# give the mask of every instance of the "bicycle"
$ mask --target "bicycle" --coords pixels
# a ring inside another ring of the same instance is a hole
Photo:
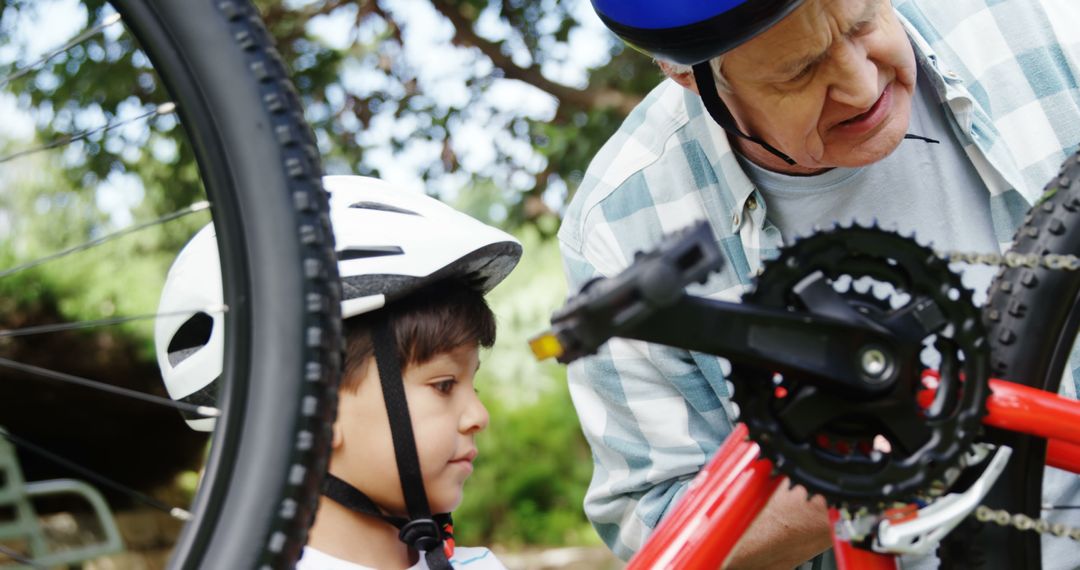
[[[164,132],[177,116],[191,144],[177,152],[194,154],[208,204],[194,199],[157,218],[105,233],[100,225],[83,242],[0,271],[9,278],[140,231],[209,210],[217,231],[226,303],[223,307],[190,307],[190,314],[224,313],[227,320],[224,369],[215,406],[134,393],[111,384],[2,359],[0,368],[30,376],[103,390],[177,408],[190,417],[215,417],[217,425],[192,512],[172,507],[173,514],[188,520],[170,561],[170,568],[288,568],[299,556],[317,501],[320,481],[326,466],[329,430],[336,408],[336,386],[340,354],[339,285],[317,147],[285,68],[253,6],[248,0],[116,0],[110,3],[87,1],[88,23],[76,37],[38,58],[0,74],[0,86],[35,102],[40,95],[58,123],[66,115],[69,127],[80,122],[47,105],[55,65],[95,66],[126,57],[138,72],[129,96],[136,97],[140,115],[83,129],[46,126],[54,135],[39,146],[6,154],[0,162],[14,163],[53,149],[77,155],[88,146],[110,144],[107,134],[147,123]],[[152,320],[156,315],[105,315],[76,324],[5,328],[0,334],[7,342],[37,335]],[[34,566],[33,559],[4,550],[14,561]],[[98,101],[100,114],[107,118],[119,108],[106,108]],[[94,89],[92,80],[75,85],[74,89]],[[180,186],[185,174],[178,170],[172,179]],[[145,62],[152,64],[158,79],[151,78]],[[90,153],[74,160],[90,160],[98,154]],[[32,2],[8,7],[31,9]],[[123,161],[111,163],[123,173]],[[119,20],[131,35],[120,32]]]
[[[592,353],[613,336],[635,339],[729,358],[740,422],[630,563],[627,568],[719,568],[785,476],[828,502],[836,556],[841,568],[896,568],[895,554],[928,552],[938,545],[943,568],[1041,568],[1040,535],[1051,534],[1080,542],[1080,528],[1051,524],[1039,517],[1044,465],[1080,472],[1080,403],[1056,395],[1080,326],[1076,300],[1080,294],[1080,229],[1074,218],[1080,211],[1080,153],[1069,158],[1017,233],[1012,251],[1002,256],[933,251],[905,237],[873,227],[854,226],[816,233],[786,248],[767,265],[741,303],[720,302],[683,292],[726,262],[704,223],[670,236],[652,252],[641,254],[622,274],[589,282],[551,317],[552,328],[530,343],[537,358],[555,357],[564,364]],[[981,315],[948,263],[959,261],[1001,266]],[[931,371],[921,356],[928,345],[936,348],[941,364]]]

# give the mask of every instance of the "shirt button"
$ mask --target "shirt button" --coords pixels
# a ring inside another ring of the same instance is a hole
[[[732,219],[732,227],[733,231],[737,231],[739,227],[740,223],[740,219],[738,213],[734,213]]]
[[[945,75],[947,78],[952,80],[957,81],[961,79],[960,75],[956,72],[951,70],[947,72],[946,71]]]
[[[751,195],[747,201],[747,208],[752,211],[757,209],[758,203],[755,196]]]

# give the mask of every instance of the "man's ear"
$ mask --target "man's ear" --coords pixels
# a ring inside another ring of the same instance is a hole
[[[663,73],[681,86],[697,94],[699,94],[693,72],[684,68],[679,68],[674,66],[668,62],[657,60],[657,63]]]

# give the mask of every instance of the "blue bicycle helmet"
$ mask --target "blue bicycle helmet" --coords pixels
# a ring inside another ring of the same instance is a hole
[[[767,29],[789,14],[802,4],[803,0],[668,0],[661,2],[649,0],[592,0],[593,6],[605,25],[630,45],[655,57],[686,65],[705,62],[739,45]]]
[[[714,77],[708,61],[740,45],[771,27],[803,4],[803,0],[626,0],[591,0],[594,8],[605,25],[632,47],[659,59],[692,66],[699,92],[710,116],[728,132],[760,145],[790,165],[796,162],[761,139],[742,132],[716,90]]]

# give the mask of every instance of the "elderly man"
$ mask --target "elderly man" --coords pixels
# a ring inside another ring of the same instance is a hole
[[[942,250],[996,252],[1006,246],[1028,208],[1080,140],[1080,5],[1074,0],[766,0],[592,0],[603,21],[631,45],[655,56],[667,78],[641,103],[595,158],[569,207],[559,238],[572,291],[594,277],[615,275],[666,233],[705,218],[729,259],[723,271],[694,293],[736,300],[765,261],[797,237],[836,223],[877,221]],[[584,508],[597,530],[616,554],[626,559],[639,548],[732,428],[725,361],[708,355],[615,339],[594,356],[575,363],[569,370],[573,400],[594,454],[595,470]],[[828,549],[830,541],[824,503],[783,485],[728,560],[732,567],[791,568]],[[1076,476],[1049,473],[1046,500],[1076,504],[1080,486]],[[1076,547],[1061,539],[1043,542],[1047,567],[1074,568],[1080,564]],[[965,285],[984,293],[991,273],[965,270]],[[1064,381],[1064,392],[1075,395],[1075,385]]]

